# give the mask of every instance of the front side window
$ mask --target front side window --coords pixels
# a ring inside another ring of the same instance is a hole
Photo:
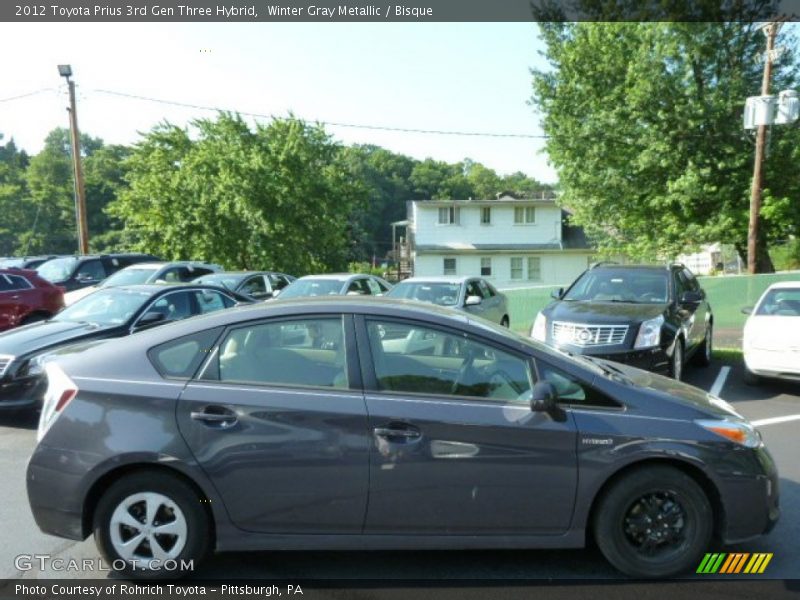
[[[456,258],[443,258],[443,275],[456,275]]]
[[[242,293],[256,297],[264,297],[267,293],[266,284],[263,277],[259,275],[251,278],[243,285],[241,291]]]
[[[476,296],[482,298],[483,294],[481,289],[477,281],[473,280],[467,284],[466,295],[467,297],[472,296]]]
[[[218,377],[220,381],[275,385],[347,388],[348,382],[343,323],[341,318],[306,318],[250,325],[232,330],[220,346],[218,358]]]
[[[537,367],[540,380],[549,381],[554,387],[557,394],[558,402],[571,405],[614,407],[618,408],[619,404],[569,373],[537,358]]]
[[[535,281],[541,281],[541,261],[540,257],[528,257],[527,261],[528,263],[528,280]]]
[[[528,403],[532,378],[528,360],[473,339],[415,323],[369,320],[367,326],[377,385],[379,390],[388,392],[415,393],[448,397],[463,396],[505,403]]]
[[[372,295],[366,279],[360,278],[352,281],[347,290],[347,294],[352,295]]]
[[[481,273],[480,271],[481,276],[487,276],[487,277],[492,275],[492,265],[490,257],[481,258]]]
[[[200,314],[205,314],[224,309],[234,305],[234,301],[225,295],[212,291],[196,291],[194,293],[199,313]]]
[[[163,314],[165,321],[175,321],[184,319],[193,316],[195,313],[192,306],[192,301],[191,292],[173,292],[165,295],[158,299],[147,309],[147,313],[157,312]]]
[[[512,257],[510,260],[510,265],[511,279],[523,279],[523,261],[522,257]]]
[[[106,276],[106,272],[100,260],[92,260],[87,262],[86,262],[79,267],[76,273],[76,279],[81,280],[85,280],[98,281],[104,279]]]

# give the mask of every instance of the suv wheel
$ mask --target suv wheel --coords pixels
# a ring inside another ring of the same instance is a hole
[[[713,345],[713,326],[710,322],[706,329],[704,340],[701,345],[697,350],[693,358],[694,364],[705,367],[710,365],[712,359]]]
[[[679,381],[682,379],[684,363],[683,358],[684,353],[683,350],[683,342],[681,338],[677,338],[675,342],[672,358],[670,364],[670,376]]]
[[[102,555],[115,571],[127,577],[155,579],[176,578],[186,574],[180,566],[191,560],[195,569],[208,552],[210,534],[209,519],[196,494],[187,484],[173,476],[158,472],[139,472],[123,477],[110,486],[98,503],[94,519],[95,541]]]
[[[711,506],[703,490],[692,478],[675,468],[666,466],[649,466],[633,472],[616,482],[600,500],[594,521],[595,540],[606,558],[614,567],[633,577],[668,577],[695,567],[711,539],[713,518]]]

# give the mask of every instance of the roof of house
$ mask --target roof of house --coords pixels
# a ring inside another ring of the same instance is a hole
[[[507,192],[500,193],[497,198],[489,199],[458,199],[442,200],[434,199],[414,201],[416,204],[424,206],[449,206],[455,204],[484,205],[509,204],[524,204],[539,203],[554,204],[556,197],[555,193],[548,191],[544,191],[540,194],[532,197],[518,198]]]

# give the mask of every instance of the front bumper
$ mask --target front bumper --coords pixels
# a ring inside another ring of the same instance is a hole
[[[589,356],[621,363],[637,368],[658,373],[669,373],[669,355],[660,347],[633,350],[629,349],[610,350],[606,347],[584,347],[568,345],[554,345],[560,350],[574,354]]]
[[[34,377],[26,377],[11,379],[5,379],[0,381],[0,411],[5,410],[13,410],[29,408],[36,408],[40,406],[46,389],[46,381],[43,375]]]

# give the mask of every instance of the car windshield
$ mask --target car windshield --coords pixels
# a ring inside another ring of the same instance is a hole
[[[457,304],[460,292],[461,285],[457,283],[421,282],[401,282],[389,291],[386,295],[394,298],[414,300],[431,303],[444,306],[453,306]]]
[[[230,290],[234,290],[244,277],[244,275],[218,274],[211,274],[193,280],[194,283],[212,285],[220,285]]]
[[[783,288],[779,288],[770,290],[766,293],[759,304],[755,314],[761,316],[787,316],[800,317],[800,288],[793,289]]]
[[[150,268],[127,268],[120,271],[105,280],[102,284],[102,287],[131,285],[147,283],[153,275],[157,273],[159,267],[152,267]]]
[[[331,295],[339,295],[346,280],[330,279],[299,279],[282,290],[280,295],[280,299],[289,298]]]
[[[51,282],[56,282],[68,280],[74,270],[78,260],[73,257],[66,257],[64,258],[53,259],[44,263],[37,268],[37,273],[45,279]]]
[[[52,320],[64,322],[85,322],[103,326],[114,325],[119,325],[127,322],[151,297],[150,293],[127,289],[113,288],[97,291],[79,300],[56,315]]]
[[[662,304],[668,302],[668,273],[667,269],[659,270],[629,269],[611,269],[603,268],[586,271],[567,292],[562,299],[568,301],[582,301]]]

